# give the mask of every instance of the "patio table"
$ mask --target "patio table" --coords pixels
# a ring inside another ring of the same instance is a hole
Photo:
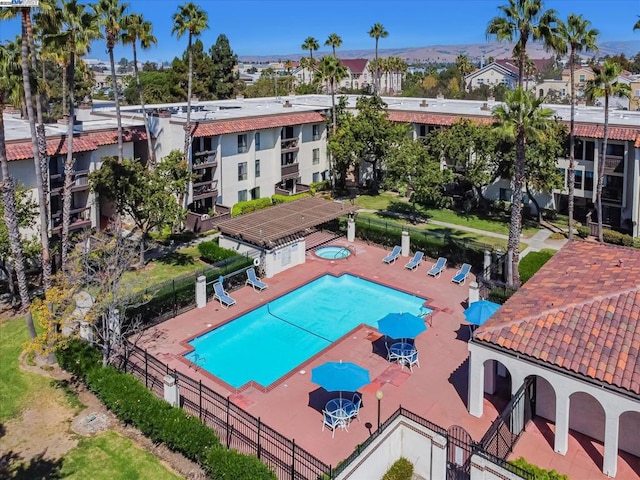
[[[404,342],[398,342],[391,345],[389,350],[403,367],[405,363],[409,366],[410,371],[411,369],[412,361],[417,354],[417,350],[412,344]]]
[[[326,405],[325,410],[335,416],[348,422],[349,416],[348,411],[352,411],[355,410],[355,406],[352,400],[344,398],[335,398],[328,401]]]

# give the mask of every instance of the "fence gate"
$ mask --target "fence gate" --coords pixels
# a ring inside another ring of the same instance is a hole
[[[447,431],[448,436],[447,451],[447,480],[469,480],[470,476],[470,462],[473,446],[473,440],[469,433],[462,427],[457,425],[452,425]]]

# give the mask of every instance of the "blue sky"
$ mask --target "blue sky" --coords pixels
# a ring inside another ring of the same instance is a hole
[[[382,23],[390,36],[380,40],[380,48],[400,48],[444,44],[448,45],[486,42],[485,31],[488,21],[499,13],[497,7],[507,0],[322,0],[318,2],[310,0],[194,0],[208,12],[210,28],[201,36],[206,48],[213,44],[220,33],[226,34],[235,53],[239,55],[270,55],[283,56],[302,53],[300,46],[308,35],[315,37],[321,45],[321,52],[327,48],[322,46],[329,34],[335,32],[343,38],[342,50],[372,49],[375,43],[367,34],[373,23]],[[601,32],[600,41],[637,40],[640,51],[640,32],[633,32],[632,27],[640,13],[640,0],[545,0],[545,6],[557,10],[562,19],[570,13],[581,13]],[[180,2],[164,0],[129,0],[130,10],[142,14],[153,23],[158,45],[150,50],[138,54],[141,60],[169,60],[183,52],[186,47],[186,36],[179,40],[171,36],[172,16]],[[20,31],[19,21],[0,22],[0,40],[12,38]],[[88,57],[107,59],[104,42],[96,42]],[[116,58],[131,57],[130,49],[118,48]]]

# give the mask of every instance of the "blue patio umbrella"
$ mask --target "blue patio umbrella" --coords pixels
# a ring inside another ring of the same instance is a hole
[[[414,338],[427,329],[423,318],[417,317],[409,313],[391,313],[378,321],[378,330],[383,334],[391,338],[400,339]]]
[[[311,381],[328,391],[345,391],[354,392],[363,386],[371,382],[368,370],[352,362],[327,362],[311,370]]]
[[[467,321],[473,325],[480,326],[484,324],[502,305],[486,300],[480,300],[471,304],[464,312]]]

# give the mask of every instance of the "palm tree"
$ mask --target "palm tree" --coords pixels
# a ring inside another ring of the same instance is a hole
[[[549,48],[553,47],[557,20],[555,10],[543,10],[542,0],[508,0],[508,4],[498,7],[504,16],[493,17],[487,28],[487,36],[496,36],[499,41],[516,42],[513,52],[514,58],[518,59],[518,86],[523,87],[524,74],[526,59],[526,46],[529,39],[540,40]]]
[[[293,78],[292,76],[293,64],[292,60],[288,59],[284,62],[284,67],[287,74],[289,80],[289,84],[288,88],[289,92],[293,92]]]
[[[4,220],[7,226],[8,236],[13,265],[18,283],[18,287],[21,304],[21,308],[27,312],[26,319],[31,338],[36,338],[36,333],[30,309],[30,299],[25,269],[25,264],[20,235],[15,194],[15,183],[9,172],[6,153],[3,118],[4,102],[5,98],[13,97],[16,106],[21,96],[19,92],[20,80],[20,60],[17,54],[17,48],[8,48],[4,45],[0,45],[0,164],[2,180],[0,186],[4,208]],[[13,279],[9,277],[9,283],[13,286]]]
[[[99,0],[97,4],[91,5],[101,25],[104,29],[104,35],[106,42],[110,61],[111,79],[116,114],[118,137],[118,159],[121,164],[124,156],[123,147],[123,138],[119,96],[115,66],[114,51],[115,45],[119,40],[121,31],[123,27],[122,24],[128,4],[119,2],[119,0]]]
[[[206,12],[198,6],[192,2],[187,3],[179,6],[177,11],[173,16],[174,25],[171,32],[176,35],[179,40],[185,33],[188,33],[188,43],[187,48],[189,61],[188,72],[187,109],[187,114],[185,126],[184,157],[190,166],[191,164],[190,152],[191,142],[191,106],[192,88],[193,66],[192,43],[193,37],[199,36],[201,32],[209,28],[208,23],[208,16]]]
[[[100,37],[100,31],[97,16],[86,9],[85,5],[80,3],[76,0],[62,0],[61,5],[42,18],[44,31],[52,33],[45,35],[46,41],[63,48],[68,54],[68,67],[65,72],[67,76],[66,83],[68,87],[68,100],[67,153],[64,168],[64,174],[61,243],[61,262],[63,270],[67,264],[69,246],[68,241],[70,222],[70,215],[72,204],[72,189],[74,177],[75,163],[73,148],[73,131],[75,115],[75,74],[76,56],[82,56],[89,52],[91,41]]]
[[[625,97],[629,98],[631,94],[630,86],[626,84],[616,81],[622,70],[621,66],[616,63],[606,60],[602,66],[592,65],[594,78],[588,81],[585,90],[586,97],[592,100],[604,97],[604,124],[603,141],[598,171],[596,199],[596,203],[598,222],[598,240],[603,243],[602,210],[602,193],[605,161],[609,131],[609,101],[611,97]]]
[[[301,46],[302,50],[306,51],[308,50],[310,55],[309,55],[312,62],[313,64],[313,52],[318,50],[319,48],[319,44],[317,40],[313,37],[309,36],[305,40]]]
[[[389,33],[385,30],[383,25],[380,23],[375,23],[368,32],[370,37],[375,39],[375,49],[376,71],[374,85],[374,93],[378,94],[380,87],[380,64],[378,60],[378,49],[379,39],[388,37]]]
[[[563,55],[569,52],[570,86],[570,120],[569,143],[568,190],[568,207],[569,225],[568,239],[573,239],[575,175],[575,105],[576,101],[575,80],[576,56],[578,52],[597,51],[596,41],[599,34],[599,30],[590,28],[591,23],[580,15],[571,13],[568,17],[566,22],[558,21],[557,43],[553,48],[558,54]]]
[[[640,18],[635,24],[633,28],[634,32],[636,30],[640,30]]]
[[[316,80],[320,82],[325,81],[328,83],[330,89],[332,101],[332,128],[334,135],[336,131],[336,114],[335,97],[336,87],[339,82],[347,76],[347,70],[345,66],[341,64],[339,60],[334,56],[323,56],[318,65]]]
[[[512,185],[512,195],[511,220],[508,243],[508,249],[511,253],[511,277],[507,280],[511,286],[518,286],[520,282],[518,270],[519,252],[519,246],[522,218],[522,197],[525,174],[526,146],[528,139],[540,140],[548,124],[554,113],[551,109],[541,107],[543,99],[536,99],[532,93],[526,91],[521,87],[517,87],[517,89],[506,93],[504,104],[497,106],[492,113],[499,126],[500,132],[510,139],[515,139],[516,145],[516,155]]]
[[[461,76],[461,83],[460,87],[462,92],[466,91],[465,77],[472,71],[473,67],[467,55],[460,54],[456,59],[456,66]]]
[[[133,60],[136,83],[140,101],[148,146],[148,161],[151,168],[155,167],[155,153],[153,149],[148,119],[144,102],[144,97],[139,72],[137,58],[137,42],[139,41],[142,49],[149,49],[152,44],[157,44],[157,39],[152,33],[152,23],[144,20],[142,14],[130,14],[125,17],[124,22],[124,26],[125,30],[122,35],[122,44],[132,44],[133,54]]]
[[[336,57],[336,48],[338,48],[342,45],[342,41],[341,37],[337,34],[335,33],[331,33],[328,38],[323,45],[327,46],[331,46],[332,48],[333,56]]]

